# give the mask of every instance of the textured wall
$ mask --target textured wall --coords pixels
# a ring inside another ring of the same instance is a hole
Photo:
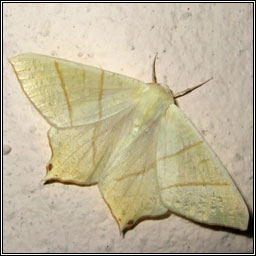
[[[49,4],[14,4],[4,4],[4,145],[4,164],[3,168],[4,188],[4,209],[3,244],[4,252],[28,252],[32,253],[55,252],[186,252],[252,252],[253,243],[250,232],[233,232],[223,229],[217,231],[213,229],[201,226],[174,215],[162,220],[144,221],[131,231],[127,232],[124,240],[119,234],[118,227],[102,199],[96,186],[86,187],[58,184],[43,185],[40,180],[45,174],[45,166],[51,155],[46,134],[49,127],[25,97],[8,62],[8,58],[24,52],[35,52],[63,58],[99,67],[133,77],[146,82],[151,82],[152,59],[157,51],[159,56],[156,67],[158,80],[169,84],[173,91],[179,91],[197,84],[213,76],[214,80],[202,88],[179,100],[180,107],[194,123],[221,159],[235,181],[251,210],[253,205],[253,69],[252,44],[253,8],[252,4]]]

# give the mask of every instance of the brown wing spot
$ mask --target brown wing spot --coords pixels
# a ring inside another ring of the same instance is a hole
[[[68,93],[66,89],[66,87],[62,74],[60,70],[59,65],[55,60],[54,62],[56,71],[58,75],[60,82],[60,84],[63,90],[65,98],[67,103],[67,107],[69,112],[70,124],[72,127],[72,112],[71,105],[69,99]]]
[[[46,168],[47,172],[47,173],[52,170],[53,166],[52,163],[49,163]]]
[[[209,182],[207,183],[205,182],[192,182],[188,183],[179,183],[171,185],[164,187],[160,188],[163,189],[161,190],[168,189],[176,187],[182,187],[199,186],[230,186],[230,184],[228,183],[223,183],[211,182],[213,183]]]
[[[133,225],[134,223],[134,221],[132,220],[128,220],[130,221],[126,224],[129,225]]]
[[[174,157],[187,151],[194,147],[195,147],[202,144],[203,142],[204,141],[200,141],[198,142],[197,142],[193,144],[186,147],[185,147],[177,152],[160,158],[156,161],[158,161],[163,160]]]

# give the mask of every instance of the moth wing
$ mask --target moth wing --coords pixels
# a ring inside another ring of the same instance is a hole
[[[132,226],[142,217],[161,215],[169,211],[161,202],[156,170],[156,156],[157,142],[159,127],[159,122],[152,122],[150,126],[141,127],[139,134],[133,132],[134,125],[138,117],[138,110],[134,107],[105,120],[102,120],[94,124],[87,125],[65,129],[59,129],[51,128],[48,135],[53,153],[52,157],[47,167],[48,171],[44,181],[58,180],[57,181],[87,185],[98,183],[102,196],[109,207],[118,224],[121,231]]]
[[[151,217],[165,214],[168,210],[161,202],[159,187],[156,170],[156,157],[157,141],[159,129],[159,121],[153,122],[144,129],[141,127],[139,136],[133,136],[132,129],[134,126],[130,123],[126,123],[126,129],[123,133],[122,139],[118,143],[117,149],[112,155],[104,172],[99,181],[99,187],[102,195],[105,201],[108,205],[119,226],[121,232],[134,226],[137,222],[145,217]],[[136,120],[137,114],[136,110],[132,120]]]
[[[52,181],[54,180],[66,183],[73,183],[83,185],[89,185],[98,183],[113,151],[117,145],[117,142],[122,138],[122,134],[127,124],[127,122],[132,116],[132,109],[126,109],[126,110],[104,120],[102,120],[96,123],[76,127],[72,127],[65,129],[58,129],[51,127],[48,133],[49,142],[52,150],[52,156],[47,166],[47,172],[46,177],[42,180],[47,181]]]
[[[157,169],[162,201],[165,206],[173,212],[199,222],[208,224],[225,226],[235,228],[246,231],[248,223],[248,211],[245,203],[236,187],[225,168],[213,151],[185,115],[181,111],[178,107],[172,104],[167,111],[165,116],[161,121],[161,128],[159,132],[159,138],[157,156]]]
[[[29,99],[35,107],[50,124],[56,128],[62,128],[78,126],[93,123],[116,114],[136,103],[140,96],[144,85],[142,82],[125,76],[69,61],[42,55],[30,53],[16,56],[10,60],[22,88]]]

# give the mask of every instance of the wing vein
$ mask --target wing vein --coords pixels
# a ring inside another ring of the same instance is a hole
[[[183,187],[200,186],[230,186],[230,184],[228,183],[218,183],[214,182],[216,183],[206,182],[208,183],[200,182],[190,182],[188,183],[180,183],[174,184],[164,187],[161,188],[161,190],[168,189],[176,187]]]
[[[67,107],[69,112],[70,124],[72,127],[72,111],[71,106],[68,95],[66,88],[66,87],[63,77],[59,68],[59,64],[55,61],[54,62],[56,71],[58,75],[62,89],[63,89],[64,95],[67,102]]]
[[[190,150],[192,148],[202,144],[203,142],[204,141],[199,141],[195,143],[183,148],[183,149],[180,150],[172,154],[161,157],[156,161],[158,161],[163,160],[174,157],[185,152],[186,151]]]

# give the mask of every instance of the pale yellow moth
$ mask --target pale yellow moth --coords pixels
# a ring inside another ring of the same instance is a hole
[[[192,124],[175,103],[175,96],[166,84],[159,84],[155,83],[147,84],[132,78],[93,67],[47,56],[29,53],[14,57],[10,61],[23,90],[30,101],[51,126],[48,135],[52,152],[52,156],[47,166],[47,173],[44,181],[55,181],[87,185],[98,184],[102,196],[109,207],[119,226],[121,232],[134,226],[138,221],[147,216],[152,217],[162,215],[169,211],[201,223],[224,226],[246,231],[248,223],[248,212],[246,204],[225,168],[215,154]]]

